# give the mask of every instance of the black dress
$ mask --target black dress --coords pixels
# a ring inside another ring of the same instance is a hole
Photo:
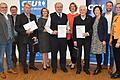
[[[42,53],[46,52],[46,53],[50,52],[50,44],[49,33],[45,32],[44,31],[44,27],[46,23],[47,19],[41,18],[39,18],[38,21],[38,39],[40,51]]]

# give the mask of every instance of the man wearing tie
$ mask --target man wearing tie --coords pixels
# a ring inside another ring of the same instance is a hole
[[[23,26],[24,25],[30,22],[31,21],[35,21],[36,23],[36,16],[30,13],[31,5],[28,3],[24,3],[24,12],[18,16],[16,21],[15,28],[15,29],[18,33],[20,45],[20,49],[21,59],[23,61],[21,61],[23,68],[24,73],[27,74],[28,72],[27,56],[27,50],[29,46],[30,57],[29,60],[30,58],[29,63],[29,69],[37,70],[39,69],[34,66],[35,54],[36,53],[33,53],[32,49],[32,43],[33,45],[32,41],[33,43],[32,36],[32,31],[29,30],[31,29],[25,30]]]
[[[14,39],[15,39],[12,44],[12,58],[13,66],[16,67],[17,60],[16,53],[16,44],[18,48],[18,53],[20,51],[19,48],[19,44],[18,35],[16,31],[15,30],[15,26],[16,18],[20,15],[17,14],[17,10],[18,10],[16,6],[11,6],[10,9],[12,20],[14,32],[14,36],[15,34]],[[21,59],[20,54],[19,53],[19,62],[21,62],[20,58]]]
[[[60,66],[62,71],[64,72],[68,72],[67,68],[66,67],[66,56],[67,42],[66,38],[57,38],[57,35],[58,31],[57,33],[58,27],[57,29],[58,25],[66,25],[68,20],[67,19],[67,15],[63,13],[62,12],[63,8],[63,4],[59,2],[58,1],[55,5],[55,8],[56,12],[50,14],[50,17],[49,17],[45,26],[45,30],[46,29],[49,34],[50,32],[50,36],[51,50],[51,60],[52,72],[55,73],[57,72],[57,54],[59,50],[60,54]]]

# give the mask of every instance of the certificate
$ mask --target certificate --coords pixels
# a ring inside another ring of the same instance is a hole
[[[58,25],[58,38],[66,38],[66,27],[68,26],[64,25]]]
[[[84,32],[85,34],[85,25],[77,25],[76,28],[76,38],[85,38],[83,35]]]
[[[31,29],[29,30],[32,31],[33,31],[38,28],[35,22],[36,21],[32,21],[24,25],[23,26],[25,30]]]

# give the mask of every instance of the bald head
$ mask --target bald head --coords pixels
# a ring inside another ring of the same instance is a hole
[[[61,2],[57,2],[56,4],[55,2],[55,9],[57,13],[62,13],[63,8],[63,4]]]
[[[87,11],[87,6],[83,5],[82,4],[79,8],[79,11],[82,16],[86,15]]]

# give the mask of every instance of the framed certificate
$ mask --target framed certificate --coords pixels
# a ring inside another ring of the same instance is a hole
[[[76,28],[76,38],[85,38],[83,35],[84,32],[85,34],[85,25],[77,25]]]
[[[68,26],[64,25],[58,25],[58,38],[66,38],[66,27]]]
[[[38,28],[35,22],[36,21],[32,21],[24,25],[23,26],[25,30],[31,29],[29,30],[32,31],[33,31]]]

